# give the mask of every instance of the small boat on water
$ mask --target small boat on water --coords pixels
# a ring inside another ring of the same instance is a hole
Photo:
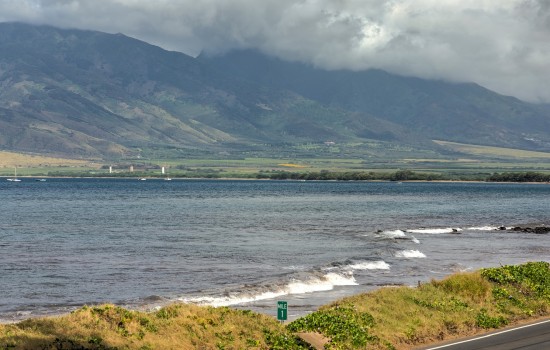
[[[167,172],[166,171],[164,166],[162,166],[161,169],[161,174],[164,175],[165,175],[164,180],[166,181],[170,181],[173,179],[169,177]]]
[[[14,177],[12,178],[8,178],[7,181],[14,182],[21,182],[21,180],[17,178],[17,169],[15,166],[14,171]]]

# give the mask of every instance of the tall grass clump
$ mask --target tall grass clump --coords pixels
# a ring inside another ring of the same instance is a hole
[[[58,317],[27,320],[16,324],[0,325],[0,349],[184,349],[308,349],[297,338],[271,317],[251,312],[224,308],[201,307],[189,305],[175,304],[151,313],[132,311],[112,305],[84,307],[68,315]]]

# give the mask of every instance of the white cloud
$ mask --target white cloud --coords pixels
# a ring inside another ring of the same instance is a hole
[[[169,49],[195,54],[202,50],[219,53],[232,48],[256,48],[283,58],[308,62],[320,67],[331,69],[345,68],[354,69],[380,68],[399,74],[457,81],[473,81],[496,91],[529,100],[550,102],[550,90],[546,89],[550,74],[550,1],[544,0],[260,0],[0,0],[0,21],[21,21],[67,27],[124,33]]]

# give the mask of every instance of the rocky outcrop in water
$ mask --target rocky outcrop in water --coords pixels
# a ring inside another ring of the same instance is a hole
[[[550,227],[542,226],[539,226],[535,227],[515,227],[511,229],[512,231],[528,233],[542,234],[546,234],[550,232]]]

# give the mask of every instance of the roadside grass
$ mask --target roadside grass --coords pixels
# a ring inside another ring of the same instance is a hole
[[[530,319],[550,315],[550,264],[546,262],[533,262],[520,265],[484,269],[471,273],[458,273],[441,280],[433,280],[415,287],[389,287],[339,300],[284,326],[271,317],[246,310],[194,306],[185,304],[174,304],[148,313],[128,310],[112,305],[84,307],[64,316],[27,320],[14,324],[0,325],[0,348],[9,349],[233,349],[308,349],[306,345],[293,334],[300,332],[320,333],[330,340],[324,347],[328,349],[409,349],[437,341],[472,335]]]
[[[498,268],[485,269],[472,273],[458,273],[442,280],[423,284],[416,288],[408,287],[390,287],[340,300],[291,323],[288,328],[294,332],[307,331],[318,332],[331,339],[326,348],[335,349],[409,349],[425,344],[463,336],[467,336],[515,323],[525,319],[546,316],[550,313],[550,272],[549,265],[546,261],[515,266],[505,266]],[[346,322],[337,322],[343,318]]]
[[[251,312],[222,308],[200,307],[191,305],[175,304],[150,313],[132,311],[111,305],[84,307],[62,317],[31,319],[16,324],[0,325],[0,348],[7,349],[183,349],[306,349],[298,338],[290,333],[279,323],[271,317]]]

